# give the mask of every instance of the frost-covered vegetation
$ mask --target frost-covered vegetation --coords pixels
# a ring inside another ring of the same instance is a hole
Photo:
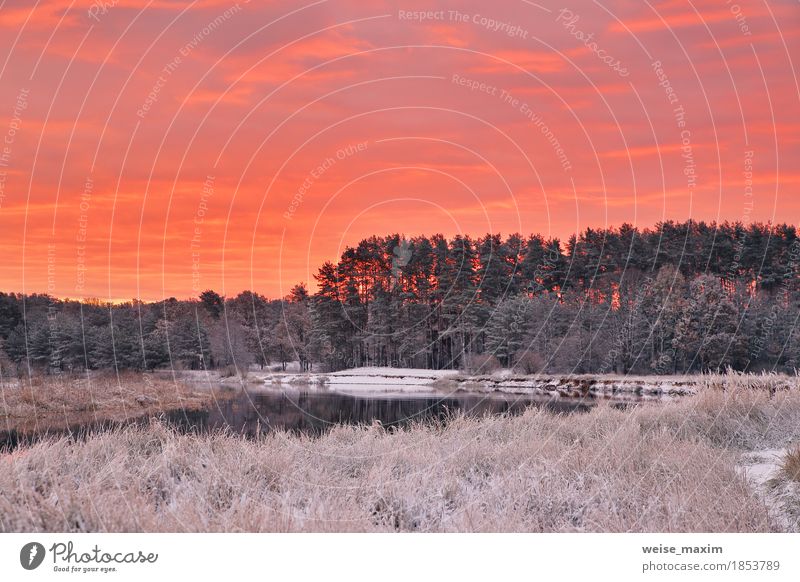
[[[589,229],[565,242],[536,235],[488,235],[475,239],[465,236],[371,237],[344,251],[337,263],[326,262],[317,272],[315,294],[298,284],[285,299],[271,300],[249,291],[225,299],[209,289],[197,299],[111,305],[94,301],[81,304],[40,295],[0,294],[0,370],[150,369],[162,367],[223,370],[243,374],[253,367],[298,361],[301,370],[329,371],[366,366],[450,369],[486,374],[505,366],[521,373],[557,373],[682,374],[726,369],[793,371],[800,366],[800,346],[794,326],[800,312],[800,245],[794,225],[712,224],[690,221],[683,223],[666,222],[642,231],[626,224],[619,228]]]
[[[316,439],[277,432],[250,439],[230,434],[183,435],[162,424],[111,431],[75,442],[65,439],[46,441],[0,456],[0,531],[657,531],[747,532],[799,531],[800,490],[795,479],[796,460],[788,460],[763,492],[736,466],[747,452],[776,449],[793,451],[800,428],[800,393],[796,385],[772,392],[760,379],[717,377],[692,398],[623,410],[601,405],[587,413],[563,416],[532,408],[519,417],[453,418],[442,424],[421,424],[402,429],[341,426]]]
[[[210,393],[191,390],[184,383],[150,375],[129,373],[114,375],[106,373],[45,375],[37,375],[19,380],[6,379],[0,383],[0,435],[9,431],[28,435],[92,424],[127,420],[176,409],[192,410],[201,408],[209,404],[211,397]]]

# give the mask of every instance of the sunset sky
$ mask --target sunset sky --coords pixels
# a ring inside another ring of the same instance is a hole
[[[800,215],[800,3],[796,0],[683,0],[448,2],[257,2],[153,0],[149,2],[61,0],[37,2],[0,0],[0,290],[116,300],[195,296],[208,287],[230,296],[248,288],[272,297],[284,296],[298,280],[310,283],[321,262],[338,257],[343,247],[371,234],[539,233],[564,239],[578,230],[630,222],[644,228],[666,219],[798,222]]]

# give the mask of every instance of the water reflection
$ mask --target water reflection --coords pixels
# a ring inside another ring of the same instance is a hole
[[[413,422],[439,421],[444,422],[454,414],[462,413],[471,417],[502,414],[519,414],[531,406],[543,408],[551,412],[564,414],[586,412],[596,405],[597,400],[591,399],[551,398],[546,396],[461,394],[445,396],[431,395],[388,394],[355,396],[341,393],[314,391],[243,390],[223,387],[214,390],[214,403],[205,410],[176,410],[165,413],[161,417],[181,431],[205,433],[224,429],[236,433],[251,436],[272,430],[283,430],[318,436],[337,424],[370,425],[377,421],[386,427],[406,425]],[[20,446],[32,444],[44,438],[65,436],[78,440],[97,433],[133,424],[146,425],[150,420],[147,416],[121,421],[103,420],[71,424],[67,427],[37,432],[0,431],[0,452],[6,452]],[[632,406],[633,402],[615,401],[610,405],[621,408]]]
[[[441,396],[429,395],[356,396],[339,393],[311,391],[284,392],[272,391],[232,391],[228,393],[216,393],[217,401],[208,411],[176,411],[168,415],[169,420],[188,430],[206,432],[224,428],[247,435],[279,429],[300,433],[318,435],[338,424],[371,424],[377,421],[384,426],[402,426],[412,422],[436,420],[444,421],[453,414],[462,413],[468,416],[479,417],[490,414],[520,414],[530,406],[541,407],[555,413],[586,412],[594,405],[591,400],[538,397],[513,395],[503,396],[469,395]]]

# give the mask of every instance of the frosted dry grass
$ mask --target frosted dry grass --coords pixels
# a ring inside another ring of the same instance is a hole
[[[796,389],[771,395],[752,389],[706,390],[693,399],[620,411],[603,405],[586,414],[559,416],[533,409],[518,417],[454,418],[444,425],[420,425],[392,432],[379,427],[338,427],[319,439],[275,433],[251,441],[231,434],[182,435],[159,423],[104,433],[74,444],[64,439],[40,443],[0,458],[0,531],[673,531],[773,531],[781,527],[735,467],[739,451],[768,446],[786,446],[797,436],[800,402]]]
[[[787,451],[782,463],[781,469],[784,477],[790,481],[800,482],[800,446],[794,446],[791,450]]]
[[[784,451],[782,456],[777,464],[777,468],[772,477],[765,482],[763,488],[768,503],[773,507],[777,508],[779,516],[786,532],[800,533],[800,446],[795,445]]]
[[[183,383],[149,374],[123,373],[118,375],[107,373],[88,374],[39,375],[29,378],[0,381],[0,430],[35,431],[41,432],[94,421],[118,421],[178,408],[192,409],[201,407],[209,401],[209,395],[191,390]]]
[[[725,373],[707,373],[699,376],[699,385],[703,388],[708,388],[714,390],[731,391],[754,390],[772,393],[782,390],[792,390],[798,388],[798,377],[789,375],[772,372],[750,373],[737,371],[729,367]]]

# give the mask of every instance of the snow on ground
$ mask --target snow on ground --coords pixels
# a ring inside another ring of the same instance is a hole
[[[757,486],[762,486],[775,476],[787,451],[786,449],[771,449],[744,454],[741,463],[741,470],[746,477]]]
[[[779,479],[781,466],[788,451],[788,448],[756,451],[743,454],[736,468],[751,485],[781,529],[788,532],[795,532],[800,525],[796,515],[792,515],[792,507],[797,505],[798,485],[786,480]]]
[[[365,367],[338,371],[327,375],[331,382],[337,382],[339,378],[351,381],[355,381],[375,379],[379,379],[410,384],[421,382],[426,383],[431,383],[441,378],[458,375],[458,371],[454,370],[435,370],[404,368],[374,367]]]
[[[532,394],[574,396],[584,396],[588,395],[658,397],[669,395],[682,395],[694,393],[698,377],[670,376],[647,377],[602,375],[520,375],[504,369],[489,375],[469,375],[457,370],[436,370],[381,367],[365,367],[344,370],[331,373],[315,373],[270,372],[255,374],[259,381],[269,385],[316,387],[347,393],[368,393],[458,391],[481,393],[498,392],[517,394]]]
[[[454,382],[453,388],[476,392],[491,392],[496,391],[513,393],[544,394],[568,396],[612,396],[616,395],[627,396],[653,397],[686,395],[695,393],[699,377],[671,376],[651,376],[647,377],[614,375],[547,375],[543,374],[531,375],[520,375],[505,370],[491,375],[459,375],[447,382]]]
[[[326,383],[329,389],[347,393],[384,392],[431,392],[433,383],[443,378],[456,375],[458,371],[450,370],[431,370],[404,368],[367,367],[340,371],[327,375],[328,379]]]
[[[278,384],[318,386],[339,392],[348,393],[412,392],[433,392],[432,384],[440,379],[456,375],[458,371],[448,370],[433,370],[402,368],[376,367],[366,367],[339,371],[331,373],[308,373],[302,374],[280,373],[273,373],[260,375],[267,384]]]
[[[438,378],[459,373],[457,370],[439,370],[389,367],[360,367],[334,372],[328,375],[335,376],[343,375],[350,376],[371,376],[402,377]]]

